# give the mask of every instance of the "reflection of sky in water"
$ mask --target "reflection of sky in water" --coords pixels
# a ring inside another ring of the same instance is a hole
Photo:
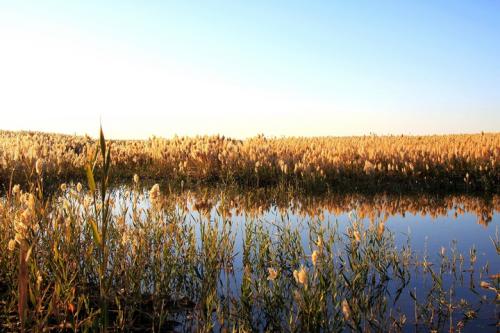
[[[440,261],[441,246],[446,248],[446,255],[451,256],[451,248],[456,245],[457,255],[464,254],[464,269],[469,268],[469,250],[474,246],[477,251],[477,258],[475,276],[473,280],[478,281],[480,268],[489,263],[489,274],[495,274],[500,272],[500,261],[490,237],[495,238],[496,231],[499,227],[500,221],[498,214],[494,214],[492,221],[486,226],[477,223],[477,218],[474,214],[468,213],[460,214],[455,218],[455,210],[449,210],[447,216],[433,217],[428,215],[410,214],[390,216],[386,222],[386,229],[395,234],[395,245],[401,248],[407,243],[409,234],[412,251],[416,253],[421,260],[425,253],[433,263],[436,270]],[[302,243],[307,255],[310,255],[309,244],[308,221],[325,224],[338,225],[338,232],[343,234],[350,223],[350,218],[348,212],[337,216],[325,210],[321,221],[317,216],[303,218],[289,212],[289,216],[282,216],[275,207],[271,207],[256,219],[268,226],[271,233],[276,230],[272,227],[272,222],[283,223],[283,219],[287,219],[291,225],[301,230]],[[417,289],[417,296],[423,297],[432,285],[432,280],[429,274],[418,276],[412,272],[412,279],[399,299],[397,305],[405,314],[412,314],[414,310],[414,304],[409,295],[409,290]],[[234,293],[238,295],[238,289],[242,280],[241,272],[242,266],[242,251],[245,219],[244,215],[231,216],[233,230],[237,232],[235,243],[236,258],[235,262],[236,274],[231,285]],[[479,301],[479,297],[469,289],[470,273],[464,273],[464,284],[456,283],[454,299],[464,298],[474,303]],[[482,319],[491,324],[493,309],[489,308],[478,313],[478,319]],[[214,207],[209,217],[216,222],[219,218]],[[390,282],[390,290],[394,294],[400,285]],[[464,331],[480,329],[484,326],[474,326],[468,325]],[[362,220],[366,227],[370,223],[368,217]],[[199,221],[199,214],[192,212],[195,221]],[[452,283],[452,278],[445,278],[445,285]],[[485,324],[478,320],[476,324],[481,325]],[[482,280],[487,280],[487,276],[483,276]]]
[[[394,233],[397,246],[406,244],[409,235],[412,249],[422,254],[425,249],[431,258],[437,257],[442,246],[448,249],[452,246],[453,241],[456,241],[457,250],[465,255],[473,245],[477,248],[478,263],[486,263],[488,258],[496,259],[496,252],[490,237],[495,239],[495,234],[500,225],[498,214],[494,215],[493,220],[486,226],[477,223],[476,215],[466,213],[453,217],[454,211],[450,210],[448,215],[434,218],[427,215],[404,214],[406,216],[397,215],[389,217],[385,224],[387,229]],[[345,213],[337,216],[325,211],[323,221],[317,216],[303,218],[289,212],[288,219],[289,223],[302,231],[304,245],[308,245],[307,221],[314,220],[325,224],[329,221],[331,225],[337,224],[340,233],[344,233],[350,222],[349,214]],[[272,222],[282,223],[284,218],[277,210],[272,207],[255,219],[272,228]],[[237,215],[231,217],[233,228],[240,234],[236,239],[242,239],[241,234],[244,230],[245,215]],[[490,264],[490,268],[494,271],[500,270],[500,263],[494,259]],[[210,220],[217,220],[221,219],[213,208],[210,215]],[[190,211],[191,219],[198,222],[200,215],[195,211]],[[363,219],[365,225],[369,225],[369,219]]]
[[[500,262],[492,241],[500,225],[500,218],[495,210],[492,220],[486,225],[479,224],[477,215],[470,212],[459,212],[455,218],[456,209],[448,209],[447,215],[433,217],[426,213],[411,212],[389,216],[385,222],[386,229],[392,232],[395,236],[395,243],[398,248],[402,248],[407,242],[409,234],[411,249],[421,259],[426,253],[437,269],[440,258],[439,253],[442,247],[446,247],[446,255],[451,256],[451,247],[456,242],[457,255],[461,253],[465,258],[463,269],[469,268],[469,250],[474,246],[477,251],[477,261],[475,265],[475,281],[479,281],[480,268],[489,263],[489,274],[496,274],[500,272]],[[234,295],[238,295],[242,277],[242,251],[245,232],[245,222],[250,219],[263,224],[272,236],[277,230],[272,224],[289,223],[292,227],[300,229],[301,239],[306,255],[310,255],[308,223],[320,223],[324,227],[337,225],[339,234],[344,234],[350,223],[350,214],[345,212],[337,215],[327,209],[319,210],[323,214],[300,216],[290,209],[285,214],[276,206],[270,205],[259,214],[249,217],[245,212],[237,214],[235,209],[230,210],[231,231],[236,234],[234,248],[235,262],[235,275],[229,278],[229,287]],[[186,203],[187,212],[179,204],[175,205],[177,213],[185,216],[186,221],[194,226],[198,246],[200,246],[200,220],[209,218],[212,223],[222,224],[223,219],[218,212],[220,202],[216,199],[211,202],[218,202],[211,208],[209,213],[201,214],[193,208],[195,203],[192,199]],[[405,313],[412,314],[414,309],[413,301],[409,296],[408,290],[417,289],[417,293],[421,293],[430,287],[432,282],[429,275],[417,275],[413,272],[410,284],[399,300],[397,306]],[[455,299],[479,300],[477,296],[469,289],[469,273],[465,273],[463,285],[457,284]],[[491,323],[492,313],[489,309],[479,313],[479,318],[488,318]],[[149,205],[146,195],[139,203],[139,207],[146,209]],[[390,284],[390,290],[394,293],[398,286]],[[369,217],[362,220],[367,227],[370,222]],[[466,331],[475,327],[468,326]],[[450,278],[444,283],[451,283]],[[119,192],[114,193],[119,196]],[[483,276],[483,280],[488,278]]]
[[[455,218],[456,209],[449,209],[447,215],[432,217],[428,214],[414,212],[389,216],[385,224],[387,229],[394,233],[397,247],[406,244],[409,235],[412,249],[422,256],[425,250],[432,260],[437,258],[440,250],[443,245],[448,251],[455,240],[458,252],[467,257],[469,250],[473,245],[477,250],[478,264],[484,265],[489,259],[490,271],[495,272],[500,271],[500,265],[491,238],[495,238],[495,234],[500,225],[500,219],[496,210],[491,221],[486,225],[478,223],[478,217],[472,212],[459,212]],[[230,217],[232,230],[236,232],[236,240],[235,249],[240,255],[244,231],[245,220],[250,218],[264,224],[272,233],[273,229],[272,224],[286,221],[301,230],[304,248],[308,251],[309,247],[308,222],[337,225],[339,233],[343,234],[350,222],[350,214],[346,212],[336,215],[327,209],[320,209],[321,215],[311,215],[300,216],[290,208],[283,214],[276,206],[271,204],[255,217],[254,212],[251,217],[245,212],[238,214],[232,208]],[[188,199],[186,212],[179,204],[175,206],[177,213],[181,215],[185,212],[186,222],[198,225],[201,218],[207,218],[207,214],[201,214],[193,208],[196,202],[192,199]],[[218,214],[219,201],[215,199],[216,204],[211,208],[209,216],[211,221],[222,221],[222,217]],[[124,192],[119,190],[114,192],[116,203],[125,204],[130,210],[131,202],[124,201]],[[150,205],[146,193],[138,202],[139,208],[147,209]],[[369,218],[363,218],[366,227],[369,223]],[[119,204],[115,208],[115,212],[119,211]],[[196,228],[198,237],[200,228]],[[347,212],[349,207],[345,207]]]

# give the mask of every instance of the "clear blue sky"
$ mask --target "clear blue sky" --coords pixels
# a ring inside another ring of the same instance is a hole
[[[403,133],[416,134],[500,131],[500,1],[204,1],[0,1],[0,109],[2,113],[1,129],[27,129],[74,133],[95,133],[101,118],[106,131],[114,137],[136,137],[207,134],[217,133],[239,137],[251,136],[260,133],[271,135],[343,135]]]

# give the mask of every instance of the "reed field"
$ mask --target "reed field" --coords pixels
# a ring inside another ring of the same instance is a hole
[[[144,141],[110,141],[114,179],[130,179],[134,174],[159,181],[187,184],[211,183],[238,184],[252,187],[285,183],[294,185],[298,188],[318,188],[372,190],[462,190],[498,193],[500,176],[500,133],[482,133],[469,135],[418,136],[388,136],[293,138],[267,138],[260,136],[244,140],[235,140],[219,136],[206,136],[190,138],[180,137],[169,139],[152,138]],[[95,140],[87,137],[29,132],[16,132],[0,131],[0,179],[4,185],[11,180],[15,183],[25,184],[37,160],[42,160],[45,184],[58,184],[62,181],[85,179],[84,167],[89,155],[95,150]]]
[[[294,219],[290,217],[297,196],[292,192],[272,196],[264,190],[251,191],[249,196],[221,192],[215,204],[208,191],[183,192],[190,200],[154,183],[144,188],[147,179],[138,174],[153,172],[149,177],[177,177],[199,181],[228,179],[247,182],[269,182],[270,177],[282,177],[288,180],[312,181],[356,178],[375,184],[382,179],[409,183],[418,181],[439,182],[460,181],[469,187],[494,190],[498,184],[499,134],[432,137],[385,137],[306,139],[273,139],[257,138],[240,142],[217,137],[211,138],[106,142],[102,133],[98,143],[86,138],[44,134],[2,132],[2,183],[7,190],[0,203],[0,330],[32,332],[72,331],[229,332],[366,332],[439,331],[460,332],[499,329],[500,276],[498,270],[500,243],[498,231],[485,243],[494,255],[486,258],[474,246],[459,252],[457,242],[442,246],[437,253],[412,248],[410,233],[404,243],[396,242],[396,234],[386,224],[387,215],[404,213],[423,205],[425,214],[445,214],[452,208],[459,213],[475,212],[478,222],[487,226],[500,203],[495,194],[482,199],[468,196],[402,198],[396,207],[385,203],[384,194],[365,200],[355,194],[307,200],[301,198],[300,210],[303,214]],[[349,222],[343,229],[335,222],[311,214],[327,206],[331,211],[349,210]],[[271,197],[278,211],[271,220],[262,220],[257,213],[268,205]],[[115,172],[125,179],[125,190],[115,191],[110,183]],[[76,177],[72,183],[59,182],[55,191],[45,191],[46,183],[52,184],[59,177]],[[245,224],[237,225],[229,216],[245,213]],[[24,173],[25,181],[17,181]]]

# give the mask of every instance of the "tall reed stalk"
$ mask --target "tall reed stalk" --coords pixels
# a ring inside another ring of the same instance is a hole
[[[100,332],[107,332],[109,323],[108,304],[108,290],[112,281],[113,276],[108,274],[109,251],[108,240],[108,228],[111,221],[110,210],[110,196],[108,192],[109,183],[111,174],[110,170],[111,164],[111,146],[106,147],[106,143],[101,126],[100,133],[99,147],[95,150],[94,154],[89,156],[89,161],[86,166],[86,171],[89,190],[92,195],[94,212],[96,219],[89,219],[91,226],[95,245],[98,249],[98,260],[99,273],[100,309],[101,321]],[[98,152],[100,152],[101,158],[100,187],[100,191],[97,189],[94,175],[96,170],[98,159]]]

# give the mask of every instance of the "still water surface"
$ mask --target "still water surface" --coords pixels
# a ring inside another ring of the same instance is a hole
[[[353,220],[362,221],[365,226],[378,221],[385,221],[386,230],[393,233],[396,246],[402,248],[409,243],[416,258],[424,258],[437,267],[441,259],[442,251],[451,256],[453,249],[464,257],[464,266],[456,279],[446,278],[444,284],[453,284],[456,289],[452,297],[456,299],[465,299],[478,305],[477,319],[473,325],[466,326],[464,331],[474,331],[480,330],[494,331],[498,318],[498,311],[495,305],[482,303],[483,291],[478,294],[479,286],[473,284],[500,272],[500,260],[493,243],[498,236],[500,224],[499,210],[500,200],[499,196],[439,195],[424,195],[414,196],[377,194],[373,195],[351,194],[330,194],[318,196],[295,196],[291,194],[268,191],[231,192],[211,190],[167,194],[167,200],[178,213],[183,216],[186,222],[198,226],[202,220],[220,223],[224,220],[229,220],[235,236],[234,261],[234,274],[228,283],[230,288],[237,297],[242,278],[242,251],[245,233],[245,224],[250,220],[264,225],[271,234],[276,231],[276,225],[287,224],[300,230],[303,247],[309,256],[311,252],[309,229],[315,223],[327,228],[337,228],[339,234],[345,234]],[[416,291],[423,296],[431,287],[430,277],[417,273],[412,276],[411,281],[394,306],[411,320],[411,315],[414,310],[414,303],[408,291]],[[476,269],[472,272],[468,271],[471,250],[477,253]],[[149,205],[146,189],[139,204],[146,209]],[[121,188],[115,191],[117,201],[125,196],[126,188]],[[198,236],[200,231],[199,227],[194,227]]]

